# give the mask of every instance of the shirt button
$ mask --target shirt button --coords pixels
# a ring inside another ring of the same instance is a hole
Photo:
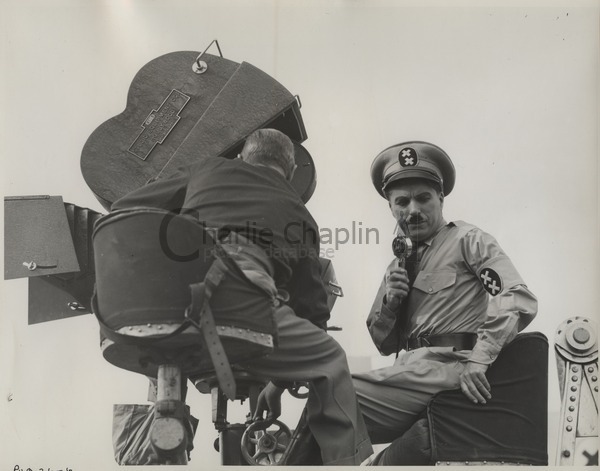
[[[432,293],[433,292],[433,288],[430,287],[428,290],[429,293]]]

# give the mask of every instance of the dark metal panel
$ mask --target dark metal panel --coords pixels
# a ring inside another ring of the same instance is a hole
[[[226,154],[227,150],[238,145],[250,134],[257,129],[265,127],[269,123],[273,123],[284,114],[289,117],[288,124],[279,126],[286,130],[290,138],[300,143],[306,139],[306,132],[297,105],[295,114],[291,112],[297,104],[296,98],[286,89],[266,73],[248,63],[242,62],[183,141],[173,156],[164,167],[163,174],[167,176],[181,166],[192,164],[203,158]]]
[[[198,75],[191,68],[199,52],[182,51],[163,55],[149,62],[135,75],[128,92],[126,108],[122,113],[101,124],[89,137],[82,150],[81,167],[83,178],[107,211],[113,202],[130,192],[145,185],[147,181],[157,178],[167,163],[238,67],[237,63],[208,54],[203,55],[203,60],[209,65],[206,73]],[[173,93],[180,98],[175,97],[176,107],[169,98]]]
[[[94,289],[95,277],[94,261],[92,243],[92,234],[95,221],[102,215],[97,212],[68,203],[64,203],[64,208],[81,270],[77,272],[30,278],[29,283],[29,298],[28,321],[31,324],[61,319],[90,313],[90,300]]]
[[[76,272],[80,270],[62,197],[58,196],[17,196],[15,197],[5,197],[5,262],[4,279],[10,279]]]
[[[85,292],[85,279],[79,279],[72,281],[63,280],[55,276],[43,276],[29,279],[28,302],[28,324],[33,324],[62,319],[87,314],[91,312],[87,305],[89,305],[89,301],[84,304],[79,302],[76,297],[71,293],[74,291]],[[91,286],[90,293],[93,289],[93,279],[91,279]]]
[[[169,176],[179,167],[192,164],[204,158],[217,156],[234,157],[248,135],[257,129],[267,127],[278,129],[298,144],[306,140],[307,135],[300,111],[300,100],[269,75],[248,63],[239,63],[208,54],[202,54],[205,69],[200,73],[196,67],[197,52],[181,51],[163,55],[147,63],[135,76],[130,87],[125,111],[102,124],[90,135],[82,151],[81,166],[84,179],[104,208],[108,210],[113,202],[150,181]],[[314,169],[309,155],[310,166],[302,167],[297,180],[302,188],[295,187],[306,202],[314,189]],[[306,154],[306,150],[300,147],[299,153]]]

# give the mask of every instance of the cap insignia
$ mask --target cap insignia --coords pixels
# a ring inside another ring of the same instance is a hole
[[[398,158],[399,162],[402,167],[412,167],[417,165],[418,159],[416,151],[412,148],[403,148],[399,153]]]

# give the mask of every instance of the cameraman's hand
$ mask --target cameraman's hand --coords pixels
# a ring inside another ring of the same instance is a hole
[[[409,282],[406,269],[396,266],[391,266],[387,271],[385,276],[386,286],[386,306],[393,311],[397,309],[408,294],[409,288]]]
[[[257,406],[253,419],[262,419],[263,412],[267,412],[265,420],[270,421],[276,420],[281,414],[281,397],[285,389],[280,388],[269,382],[260,393],[257,402]]]

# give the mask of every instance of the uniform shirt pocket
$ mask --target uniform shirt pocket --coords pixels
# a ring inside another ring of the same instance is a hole
[[[456,281],[456,272],[420,272],[417,276],[414,282],[413,287],[427,294],[434,294],[439,292],[454,285]]]

